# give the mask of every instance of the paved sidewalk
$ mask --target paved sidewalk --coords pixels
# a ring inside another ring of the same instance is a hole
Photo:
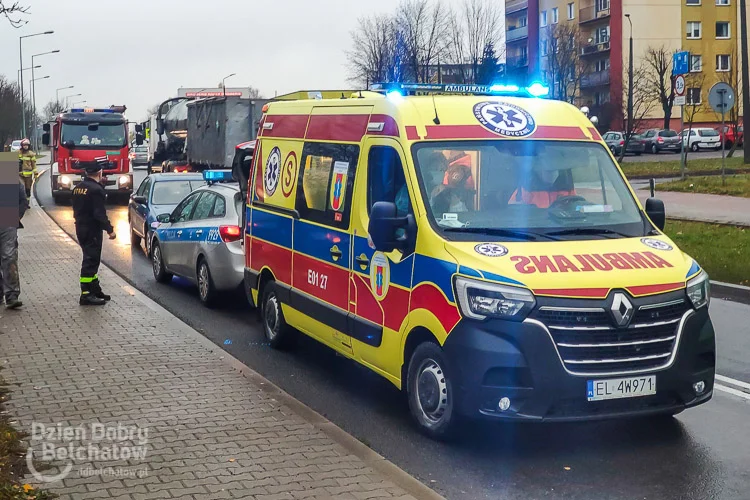
[[[40,472],[47,478],[71,468],[64,478],[47,484],[40,483],[41,476],[26,478],[29,483],[45,487],[67,499],[115,498],[119,500],[248,498],[255,499],[332,498],[439,498],[434,492],[252,371],[127,284],[106,267],[99,272],[105,290],[113,295],[113,302],[102,308],[82,308],[77,305],[80,249],[37,207],[24,218],[26,229],[20,233],[20,267],[24,308],[18,312],[0,310],[0,350],[4,376],[14,389],[6,407],[18,421],[17,427],[31,434],[30,446],[38,462],[52,467]],[[135,455],[146,448],[145,459]],[[73,450],[75,460],[65,457]]]
[[[750,198],[705,194],[657,191],[655,196],[665,202],[667,217],[699,221],[750,226]],[[650,196],[647,188],[636,190],[638,196],[642,203]]]

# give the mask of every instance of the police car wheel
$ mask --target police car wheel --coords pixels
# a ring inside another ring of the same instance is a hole
[[[277,293],[275,282],[271,281],[264,286],[261,316],[264,334],[271,347],[277,349],[282,349],[290,346],[292,339],[292,332],[286,323],[284,318],[280,300]]]
[[[208,264],[204,259],[201,259],[198,265],[197,277],[199,296],[202,303],[207,306],[211,306],[215,301],[217,293],[213,282]]]
[[[152,268],[154,276],[157,282],[164,283],[171,281],[173,275],[167,272],[163,262],[163,258],[161,249],[158,243],[154,242],[152,250]]]
[[[420,345],[416,348],[409,363],[407,382],[407,396],[411,413],[421,431],[433,438],[442,439],[450,437],[457,425],[457,416],[454,412],[454,401],[452,384],[442,350],[434,343],[428,342]]]

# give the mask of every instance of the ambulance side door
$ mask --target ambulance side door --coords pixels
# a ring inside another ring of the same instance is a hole
[[[303,321],[299,328],[338,350],[346,353],[351,352],[351,341],[348,333],[349,295],[349,278],[351,255],[350,217],[354,176],[360,149],[358,145],[315,142],[305,142],[301,156],[295,209],[300,216],[294,222],[291,306],[315,322]]]
[[[405,254],[400,251],[385,253],[374,251],[368,240],[369,211],[375,202],[386,201],[396,203],[398,216],[414,215],[414,203],[416,192],[405,171],[405,155],[400,145],[396,140],[385,138],[367,138],[355,187],[356,197],[352,220],[353,236],[353,262],[351,280],[352,309],[354,324],[352,330],[354,353],[359,360],[382,374],[400,377],[400,354],[401,330],[405,328],[405,322],[409,306],[414,254]]]

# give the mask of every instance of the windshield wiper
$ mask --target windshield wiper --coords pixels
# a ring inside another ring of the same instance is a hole
[[[558,240],[558,238],[551,237],[546,234],[532,232],[519,230],[502,229],[498,228],[466,227],[453,227],[449,228],[443,228],[444,231],[449,232],[461,232],[473,234],[485,234],[494,236],[515,238],[530,241],[535,241],[540,237],[553,240]]]
[[[548,235],[555,235],[559,236],[568,235],[609,235],[618,236],[626,238],[633,238],[635,236],[612,230],[603,228],[570,228],[572,229],[567,229],[549,232]]]

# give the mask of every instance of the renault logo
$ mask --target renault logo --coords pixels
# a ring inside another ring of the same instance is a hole
[[[615,293],[613,300],[611,310],[613,317],[618,326],[623,327],[627,325],[632,318],[634,311],[634,307],[625,294],[621,293]]]

